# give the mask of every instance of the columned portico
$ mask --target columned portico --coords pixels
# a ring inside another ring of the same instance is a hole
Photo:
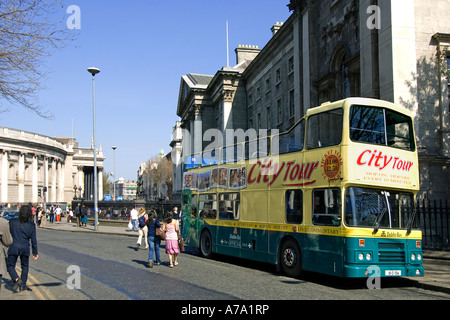
[[[51,203],[68,203],[72,201],[77,191],[77,198],[81,190],[85,191],[85,172],[87,168],[92,168],[93,150],[78,148],[77,142],[72,138],[58,138],[54,139],[36,134],[18,130],[0,127],[0,207],[11,204],[34,203],[44,202]],[[99,199],[103,196],[102,174],[104,157],[101,149],[97,151],[99,182]]]

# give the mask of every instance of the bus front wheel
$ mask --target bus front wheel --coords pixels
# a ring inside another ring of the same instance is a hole
[[[211,258],[212,254],[212,237],[210,232],[206,230],[202,232],[200,239],[200,252],[203,257],[207,258]]]
[[[281,265],[281,269],[284,274],[289,277],[298,278],[302,273],[302,261],[301,252],[299,246],[296,241],[292,239],[287,239],[289,240],[284,241],[281,247],[280,260]]]

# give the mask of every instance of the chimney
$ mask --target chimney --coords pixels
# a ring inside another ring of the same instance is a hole
[[[252,61],[258,54],[258,53],[262,50],[257,47],[259,46],[251,45],[253,46],[247,45],[239,45],[235,50],[236,54],[236,58],[237,64],[239,64],[244,61],[246,60],[248,61]]]
[[[276,22],[276,24],[271,27],[272,34],[275,35],[282,26],[283,24],[283,22]]]

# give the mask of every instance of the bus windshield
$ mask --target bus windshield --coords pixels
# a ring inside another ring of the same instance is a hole
[[[384,145],[411,151],[415,151],[415,142],[413,134],[413,129],[412,119],[407,116],[388,109],[383,108],[357,105],[353,105],[350,110],[350,137],[352,141]]]
[[[351,187],[346,190],[345,197],[345,221],[348,226],[355,227],[361,227],[374,228],[374,233],[377,233],[379,227],[387,229],[406,229],[410,226],[417,229],[417,222],[411,221],[414,217],[414,197],[413,193],[401,193],[394,191],[389,191],[369,188]]]

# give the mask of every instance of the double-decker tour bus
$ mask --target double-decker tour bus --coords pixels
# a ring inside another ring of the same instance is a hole
[[[342,277],[368,277],[375,266],[380,277],[403,276],[423,276],[422,257],[422,236],[415,219],[415,197],[419,189],[419,166],[411,112],[399,106],[385,101],[362,98],[350,98],[326,104],[308,110],[305,116],[286,132],[267,136],[257,141],[248,141],[194,155],[183,175],[183,194],[182,235],[186,244],[198,248],[202,256],[209,257],[215,253],[275,264],[286,276],[297,277],[305,270]],[[252,144],[260,147],[265,144],[264,150],[252,148]]]

